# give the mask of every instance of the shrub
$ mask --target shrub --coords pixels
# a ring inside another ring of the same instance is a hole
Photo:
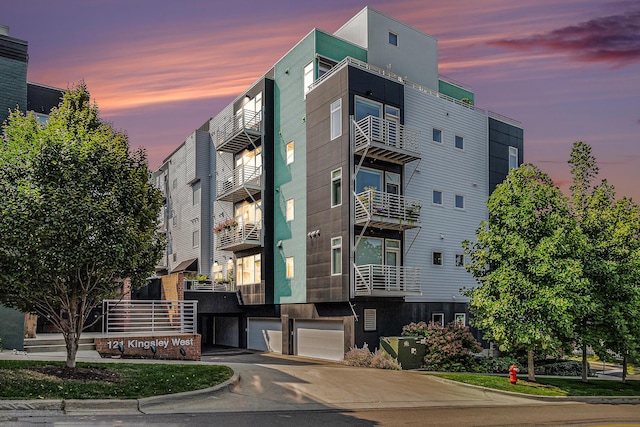
[[[433,322],[428,324],[424,322],[412,323],[403,327],[402,334],[406,336],[425,336],[426,354],[424,358],[425,363],[424,367],[429,370],[458,372],[473,370],[475,364],[474,353],[480,352],[482,348],[469,331],[468,328],[456,322],[449,323],[444,327]]]
[[[521,373],[526,373],[526,367],[522,366],[514,357],[477,357],[475,360],[475,368],[474,372],[481,373],[507,374],[511,365],[515,364]]]
[[[360,349],[356,347],[351,348],[344,356],[344,363],[351,366],[366,367],[371,367],[381,369],[385,369],[400,370],[401,368],[397,360],[392,358],[385,350],[377,349],[373,354],[369,349],[367,343],[364,343],[363,347]]]

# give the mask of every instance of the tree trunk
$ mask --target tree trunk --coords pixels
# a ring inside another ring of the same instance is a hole
[[[528,362],[527,360],[528,377],[529,381],[535,382],[536,381],[535,377],[534,362],[534,355],[533,350],[528,350]]]
[[[622,383],[626,383],[627,371],[627,359],[626,355],[623,356],[622,365]]]
[[[64,335],[66,347],[67,356],[66,361],[66,366],[70,368],[76,368],[76,356],[78,348],[79,334],[75,333],[66,333]]]
[[[582,375],[581,382],[586,383],[588,382],[588,378],[587,374],[589,370],[589,365],[587,359],[587,348],[585,343],[583,341],[582,346]]]

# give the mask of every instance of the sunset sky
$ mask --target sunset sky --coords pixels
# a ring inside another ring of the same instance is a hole
[[[9,26],[11,36],[29,41],[29,81],[64,88],[84,79],[104,118],[129,134],[132,146],[145,146],[153,169],[191,133],[263,74],[314,27],[332,33],[367,5],[439,39],[439,72],[473,89],[477,105],[523,122],[525,134],[525,161],[537,164],[565,189],[570,176],[567,162],[573,141],[583,140],[592,146],[601,168],[600,178],[606,178],[615,185],[619,196],[631,196],[640,203],[640,1],[591,0],[369,0],[326,0],[320,3],[295,0],[179,0],[1,0],[0,23]]]

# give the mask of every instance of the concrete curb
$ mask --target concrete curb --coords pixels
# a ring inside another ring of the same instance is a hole
[[[640,396],[549,396],[533,395],[509,391],[490,388],[456,381],[431,375],[431,377],[441,382],[454,385],[458,385],[481,390],[485,392],[489,392],[541,401],[561,403],[559,402],[578,402],[594,404],[640,404]]]
[[[63,400],[0,400],[0,411],[5,410],[63,410]]]

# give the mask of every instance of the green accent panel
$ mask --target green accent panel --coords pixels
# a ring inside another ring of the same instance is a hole
[[[347,42],[329,34],[317,30],[315,31],[316,39],[316,50],[318,54],[335,60],[340,61],[346,57],[349,56],[362,61],[367,61],[367,51],[360,47]]]
[[[24,315],[22,312],[0,305],[0,338],[2,338],[2,348],[5,350],[17,349],[18,350],[23,350],[24,340]]]
[[[380,337],[380,348],[392,356],[390,357],[397,359],[403,369],[419,369],[424,363],[424,358],[426,354],[426,346],[419,337]]]
[[[438,91],[443,94],[459,100],[466,98],[470,100],[472,105],[475,105],[474,93],[470,91],[445,81],[439,80],[439,87]]]

